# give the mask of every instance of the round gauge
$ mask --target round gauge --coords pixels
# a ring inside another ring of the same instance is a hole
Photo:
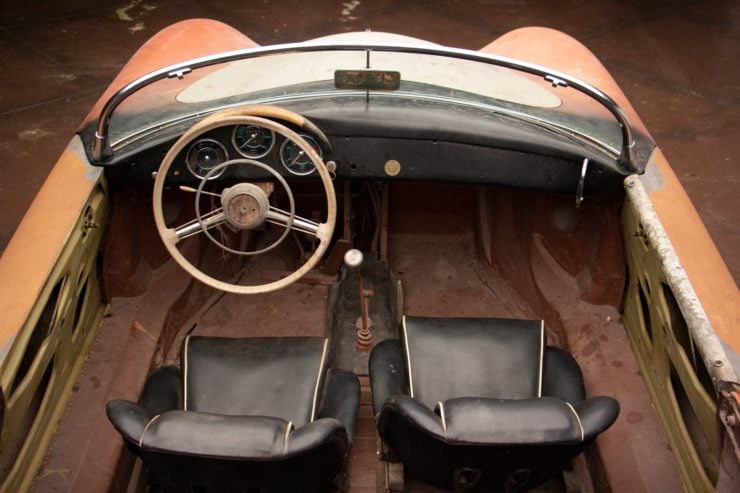
[[[195,177],[202,178],[214,167],[228,160],[228,155],[224,146],[220,143],[212,139],[201,139],[191,145],[188,150],[186,156],[186,163],[188,168]],[[221,175],[221,171],[208,179],[214,179]]]
[[[283,141],[280,151],[280,156],[283,166],[295,175],[308,175],[314,171],[315,167],[310,158],[296,143],[290,140]],[[318,144],[314,138],[306,134],[301,133],[300,136],[306,140],[321,157],[322,153]]]
[[[239,153],[248,158],[260,158],[269,153],[273,146],[275,141],[275,136],[274,131],[253,125],[239,125],[235,127],[232,138],[233,144]]]

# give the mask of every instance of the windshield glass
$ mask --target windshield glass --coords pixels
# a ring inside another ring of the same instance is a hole
[[[586,140],[613,154],[618,154],[622,139],[619,124],[601,104],[580,92],[567,88],[555,87],[543,78],[483,62],[433,54],[359,50],[345,50],[271,54],[224,63],[195,70],[181,78],[162,79],[136,92],[124,101],[111,118],[110,143],[116,149],[164,127],[223,108],[250,103],[282,103],[309,98],[369,98],[369,94],[381,94],[388,97],[441,101],[483,108],[555,127]],[[338,89],[334,80],[336,71],[368,69],[400,73],[400,85],[393,91]]]
[[[533,106],[551,108],[559,106],[561,102],[557,96],[509,70],[489,65],[476,64],[473,68],[468,61],[436,56],[422,57],[416,54],[383,52],[373,53],[369,56],[363,52],[317,52],[313,53],[293,53],[234,62],[194,83],[179,94],[176,100],[186,103],[203,103],[236,96],[253,94],[277,88],[287,88],[321,82],[333,84],[335,71],[341,69],[375,69],[400,72],[403,83],[426,84],[431,89],[435,88],[475,94],[484,97]]]

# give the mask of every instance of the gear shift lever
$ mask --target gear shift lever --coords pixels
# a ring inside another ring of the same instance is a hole
[[[363,262],[363,256],[362,252],[356,249],[350,249],[345,253],[344,260],[347,267],[355,272],[358,280],[358,295],[360,307],[360,316],[355,325],[357,327],[356,350],[366,352],[370,350],[372,343],[372,334],[370,330],[372,326],[372,321],[369,316],[369,299],[374,294],[372,290],[364,289],[361,271],[361,266]]]

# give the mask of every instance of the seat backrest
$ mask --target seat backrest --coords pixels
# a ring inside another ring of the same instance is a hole
[[[327,362],[327,339],[315,337],[235,339],[190,336],[185,340],[181,365],[184,387],[183,404],[186,411],[232,415],[270,416],[280,418],[290,422],[298,428],[314,420],[317,408],[319,393]]]
[[[542,396],[543,359],[546,342],[543,321],[514,320],[489,318],[429,318],[408,316],[403,319],[402,334],[411,396],[433,410],[439,402],[462,397],[476,397],[506,399],[528,399]]]

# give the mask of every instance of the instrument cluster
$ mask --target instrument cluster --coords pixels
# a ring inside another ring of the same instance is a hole
[[[254,125],[238,125],[216,129],[190,144],[184,152],[184,162],[189,172],[198,179],[204,178],[212,168],[229,160],[246,158],[260,161],[277,169],[282,169],[293,175],[302,176],[309,176],[316,170],[310,158],[296,143],[291,140],[275,134],[272,130]],[[323,151],[314,137],[299,131],[300,136],[306,140],[323,159]],[[222,173],[217,173],[208,179],[218,178]]]

